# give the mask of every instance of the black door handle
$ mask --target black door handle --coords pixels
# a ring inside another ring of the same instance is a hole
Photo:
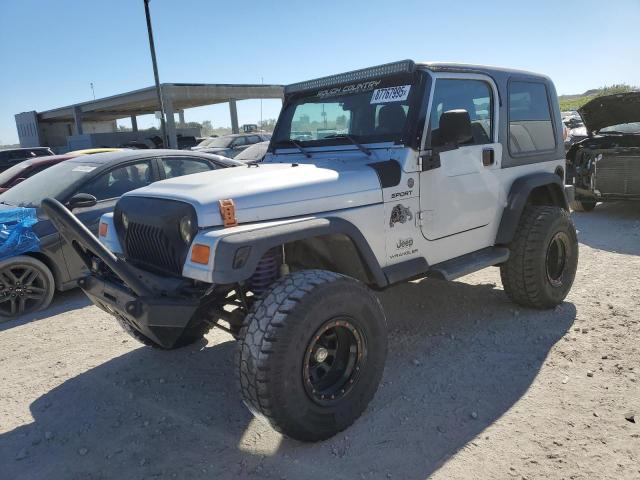
[[[489,166],[494,164],[495,162],[494,154],[494,150],[490,148],[487,148],[482,150],[482,160],[483,166]]]

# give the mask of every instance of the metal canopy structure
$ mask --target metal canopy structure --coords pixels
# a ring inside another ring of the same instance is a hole
[[[238,123],[236,101],[250,99],[284,99],[284,89],[282,85],[240,84],[203,84],[181,83],[163,83],[161,86],[167,119],[167,132],[172,148],[177,144],[175,126],[174,114],[179,113],[181,122],[184,122],[183,113],[185,109],[221,103],[229,103],[232,130],[237,133],[239,129]],[[38,112],[38,120],[46,122],[74,122],[77,134],[82,134],[82,121],[112,121],[117,119],[131,117],[133,130],[137,130],[136,115],[154,114],[159,108],[155,86],[64,107]]]

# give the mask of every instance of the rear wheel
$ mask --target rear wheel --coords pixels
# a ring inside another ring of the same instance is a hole
[[[562,302],[572,286],[576,273],[578,258],[578,245],[576,232],[568,213],[559,207],[545,206],[527,206],[521,217],[515,237],[510,246],[510,257],[500,268],[504,290],[512,300],[526,307],[542,309],[551,308]]]
[[[596,206],[597,202],[594,200],[573,200],[570,206],[573,211],[584,212],[588,212],[594,210]]]
[[[30,256],[23,255],[0,261],[0,322],[46,308],[51,303],[55,289],[55,283],[52,273],[44,263]]]
[[[384,369],[387,345],[386,321],[379,301],[365,285],[351,278],[331,272],[319,270],[306,270],[293,273],[279,280],[255,302],[241,331],[236,357],[236,370],[244,402],[255,415],[264,418],[277,430],[290,437],[303,441],[316,441],[328,438],[345,429],[359,417],[375,394]]]

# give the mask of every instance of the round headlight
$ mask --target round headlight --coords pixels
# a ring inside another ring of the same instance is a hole
[[[129,220],[127,215],[124,213],[122,213],[121,220],[122,218],[122,223],[125,229],[128,229],[129,224]]]
[[[193,224],[191,218],[187,217],[183,217],[180,221],[179,226],[180,235],[185,243],[190,244],[193,239]]]

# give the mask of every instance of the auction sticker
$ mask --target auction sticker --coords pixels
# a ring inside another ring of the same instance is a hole
[[[378,89],[374,90],[372,96],[370,103],[371,104],[405,101],[408,97],[410,91],[411,85],[404,85],[402,86],[396,86]]]
[[[81,165],[72,169],[72,171],[76,172],[82,172],[87,173],[92,171],[96,169],[98,167],[87,165]]]

